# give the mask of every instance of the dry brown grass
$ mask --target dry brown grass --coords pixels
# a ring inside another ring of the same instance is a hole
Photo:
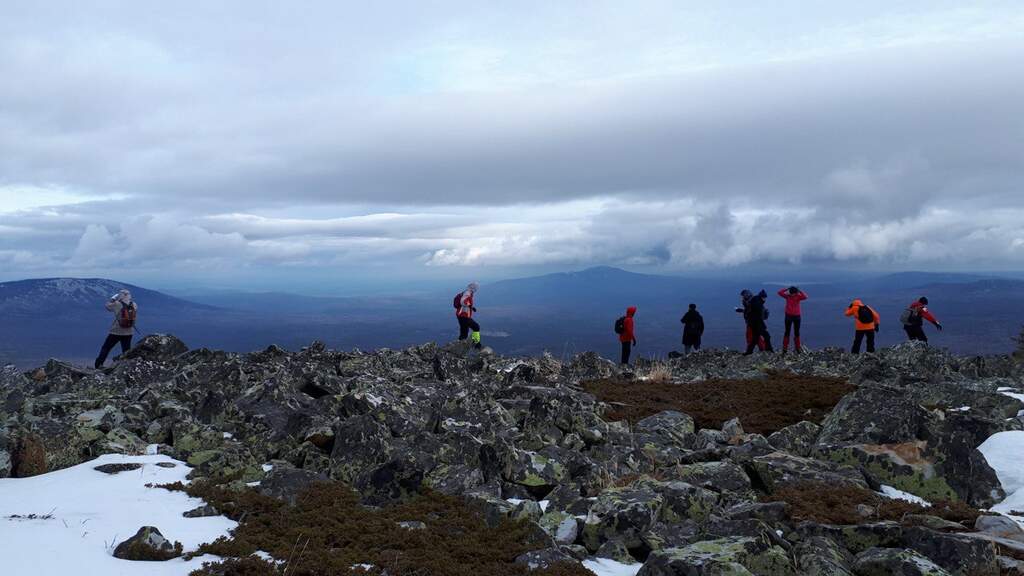
[[[698,428],[719,428],[725,421],[739,416],[746,432],[767,434],[803,420],[819,422],[843,396],[855,389],[844,379],[797,375],[781,372],[769,372],[764,378],[743,380],[710,380],[701,382],[675,383],[650,379],[639,381],[624,381],[608,379],[582,383],[584,389],[613,407],[605,416],[609,420],[626,420],[633,423],[664,410],[678,410],[693,417]]]

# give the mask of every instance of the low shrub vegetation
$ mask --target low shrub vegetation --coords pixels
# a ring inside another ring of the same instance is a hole
[[[433,493],[426,493],[390,507],[370,508],[362,505],[356,493],[347,486],[337,483],[316,484],[299,496],[294,507],[250,489],[236,491],[208,483],[198,482],[188,485],[177,484],[164,486],[205,500],[239,523],[232,535],[201,546],[191,557],[209,553],[223,557],[222,561],[206,564],[191,576],[309,576],[331,574],[349,574],[447,576],[472,576],[482,574],[518,576],[528,574],[539,576],[593,576],[579,563],[569,562],[534,571],[513,562],[520,554],[543,547],[542,538],[529,523],[508,521],[490,528],[480,515],[459,498]],[[404,522],[421,522],[427,527],[418,529],[400,526]],[[252,555],[258,551],[268,553],[275,560],[268,560]]]
[[[807,520],[821,523],[845,525],[877,521],[902,521],[906,514],[919,514],[935,516],[949,521],[962,523],[967,527],[972,526],[981,512],[960,501],[939,501],[926,506],[898,499],[891,499],[866,489],[849,486],[839,486],[808,482],[782,488],[767,496],[762,497],[762,501],[782,501],[788,504],[791,518],[798,521]]]
[[[769,434],[782,428],[806,420],[820,422],[843,396],[855,389],[844,379],[802,375],[771,371],[764,378],[733,380],[715,379],[697,382],[673,383],[667,379],[650,379],[637,381],[606,379],[582,383],[585,390],[612,407],[604,416],[611,421],[626,420],[632,423],[665,410],[674,410],[686,413],[694,418],[697,428],[720,428],[725,421],[739,416],[746,432]]]

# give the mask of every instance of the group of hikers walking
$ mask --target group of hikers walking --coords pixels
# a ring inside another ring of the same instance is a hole
[[[128,289],[122,289],[105,303],[106,309],[113,314],[113,323],[95,361],[95,368],[101,368],[114,347],[120,344],[123,353],[130,349],[136,326],[138,307]],[[769,313],[766,303],[769,294],[763,289],[757,294],[745,289],[740,292],[740,306],[734,309],[743,316],[746,328],[746,347],[744,355],[754,354],[755,349],[765,352],[774,352],[768,326]],[[788,353],[791,341],[794,352],[799,353],[803,350],[801,339],[802,302],[808,299],[807,294],[794,285],[779,290],[777,295],[785,300],[784,334],[782,342],[782,353]],[[454,297],[453,303],[458,324],[460,342],[469,339],[474,349],[482,348],[480,324],[473,318],[477,310],[475,303],[479,285],[474,281]],[[877,311],[858,298],[850,303],[844,314],[854,319],[855,335],[851,351],[858,354],[865,340],[867,352],[875,352],[875,335],[880,329],[880,317]],[[902,313],[900,321],[909,339],[924,342],[929,341],[922,326],[927,320],[941,331],[943,327],[927,308],[928,298],[922,297],[909,305]],[[684,354],[700,350],[702,337],[705,329],[704,319],[692,302],[680,320],[683,327],[682,343]],[[629,306],[624,315],[615,321],[614,329],[621,347],[621,364],[628,364],[633,350],[637,345],[635,321],[637,306]]]
[[[741,305],[734,310],[742,315],[746,326],[744,355],[752,355],[756,349],[765,352],[774,352],[767,322],[769,317],[767,305],[768,294],[764,289],[756,294],[746,289],[740,292]],[[801,303],[808,299],[808,295],[795,285],[778,290],[777,295],[785,300],[784,334],[782,344],[782,354],[788,353],[791,341],[795,353],[803,352],[801,337],[802,312]],[[845,315],[854,319],[855,334],[851,352],[858,355],[865,340],[867,352],[875,352],[875,334],[880,330],[880,314],[860,299],[855,299],[846,310]],[[922,297],[909,305],[901,315],[900,321],[909,339],[924,342],[929,341],[923,329],[923,321],[928,321],[941,331],[943,327],[927,308],[928,298]],[[680,321],[683,325],[683,354],[700,349],[704,326],[704,321],[695,304],[689,304],[688,310]],[[623,317],[616,321],[615,328],[621,347],[620,364],[628,364],[633,347],[637,344],[635,329],[636,306],[630,306]]]

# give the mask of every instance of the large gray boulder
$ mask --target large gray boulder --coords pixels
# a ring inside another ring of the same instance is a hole
[[[637,576],[708,576],[717,575],[744,576],[748,575],[767,576],[788,576],[797,574],[785,550],[762,539],[743,537],[734,537],[699,542],[680,548],[672,548],[652,552],[639,572]]]
[[[951,576],[951,574],[924,556],[911,550],[892,548],[871,548],[861,553],[855,558],[853,567],[856,576]]]

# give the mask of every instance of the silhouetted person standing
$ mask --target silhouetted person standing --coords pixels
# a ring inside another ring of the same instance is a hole
[[[925,320],[929,321],[935,326],[937,330],[942,331],[942,326],[931,312],[927,309],[928,299],[922,296],[905,310],[901,318],[904,329],[911,341],[919,341],[928,342],[928,338],[923,328],[923,324]]]
[[[859,299],[855,299],[846,310],[845,315],[854,317],[856,334],[851,352],[859,355],[862,341],[867,339],[867,352],[872,353],[875,351],[875,334],[880,330],[880,316],[875,310],[865,304]]]
[[[635,328],[634,317],[637,310],[637,306],[629,306],[626,311],[626,315],[618,319],[615,324],[615,331],[618,335],[621,346],[621,354],[620,363],[623,365],[628,365],[630,358],[632,348],[638,344],[635,335]]]
[[[131,348],[132,338],[134,333],[138,307],[133,301],[131,293],[126,289],[122,289],[105,304],[106,309],[113,313],[113,323],[97,357],[94,364],[95,368],[102,368],[109,354],[116,344],[120,344],[122,353],[126,353]]]
[[[745,318],[751,337],[744,355],[748,355],[752,354],[759,341],[763,339],[765,352],[773,352],[771,342],[766,323],[766,313],[765,304],[767,297],[767,293],[762,289],[757,295],[753,296],[748,300],[748,304],[744,312]]]
[[[794,347],[794,351],[798,353],[801,352],[801,337],[800,332],[802,316],[801,306],[801,302],[807,299],[807,295],[801,290],[794,286],[779,290],[778,295],[786,300],[784,326],[783,353],[785,354],[788,350],[791,332],[795,338]]]
[[[683,326],[683,331],[682,342],[684,349],[684,354],[688,354],[692,351],[700,351],[701,345],[702,335],[704,331],[704,321],[702,316],[697,310],[696,304],[690,303],[687,311],[681,319]]]

